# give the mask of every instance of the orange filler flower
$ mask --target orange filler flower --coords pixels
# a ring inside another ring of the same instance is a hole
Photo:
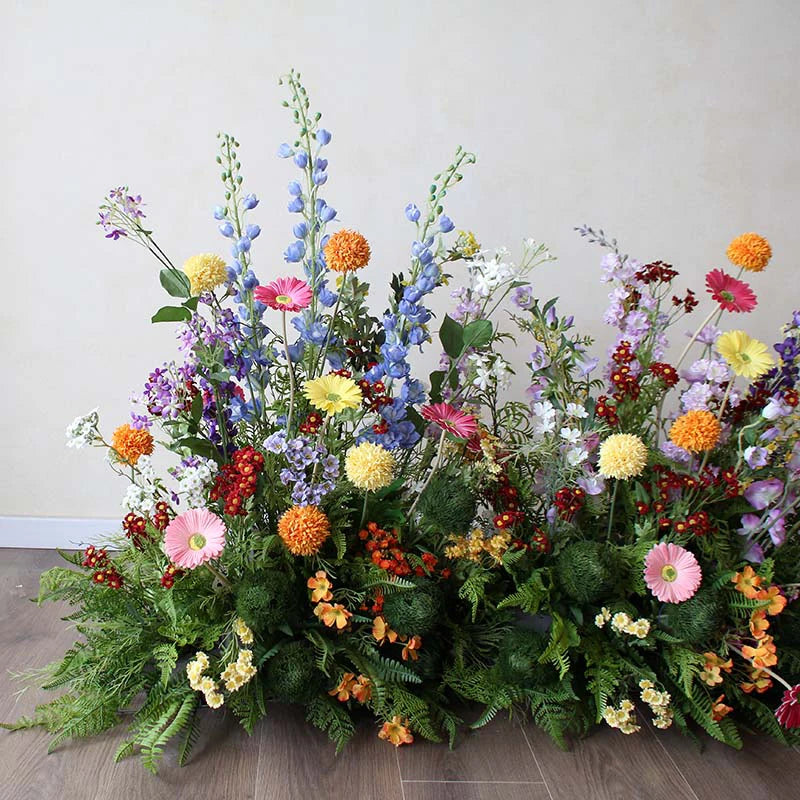
[[[342,229],[331,236],[324,248],[324,254],[327,266],[335,272],[346,273],[360,269],[368,264],[371,253],[369,243],[363,235],[355,231]]]
[[[322,601],[326,602],[331,600],[333,596],[331,591],[332,585],[325,571],[319,569],[313,577],[309,578],[307,582],[307,587],[312,590],[311,599],[312,603],[318,603]]]
[[[721,426],[716,416],[712,412],[705,410],[691,410],[676,419],[669,432],[669,438],[677,446],[694,453],[710,450],[716,445],[719,440],[721,432]]]
[[[327,516],[315,506],[293,506],[282,515],[278,523],[278,533],[289,551],[295,555],[309,556],[317,553],[330,534],[330,522]]]
[[[134,466],[142,455],[152,455],[154,449],[153,436],[145,429],[136,429],[127,424],[123,424],[114,431],[112,437],[112,447],[121,460]]]
[[[395,715],[390,722],[385,722],[378,734],[379,738],[390,742],[397,747],[405,744],[409,744],[413,742],[413,736],[407,726],[408,720],[403,720],[399,715]]]
[[[767,239],[753,232],[743,234],[735,238],[729,245],[727,249],[727,256],[732,263],[750,272],[759,272],[764,270],[772,255],[771,247]]]

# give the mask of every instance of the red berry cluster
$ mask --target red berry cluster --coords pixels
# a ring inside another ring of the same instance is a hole
[[[649,372],[661,380],[668,388],[672,388],[677,384],[679,379],[678,374],[675,368],[668,364],[663,362],[653,362],[649,367]]]
[[[97,549],[91,545],[84,550],[84,558],[82,562],[82,566],[92,568],[99,568],[104,566],[109,563],[108,552],[104,549]]]
[[[636,356],[629,341],[622,339],[610,357],[617,366],[610,375],[611,382],[615,391],[613,395],[617,402],[621,402],[628,396],[635,401],[640,395],[640,387],[637,377],[631,373],[630,363],[635,360]]]
[[[661,261],[655,261],[644,266],[635,273],[635,278],[641,282],[648,284],[655,283],[670,283],[679,273],[670,265]]]
[[[370,558],[375,565],[395,575],[402,577],[414,574],[420,576],[434,574],[439,560],[433,553],[423,553],[421,559],[424,565],[412,568],[395,534],[380,528],[376,522],[369,522],[366,527],[359,532],[359,538],[365,542],[365,548],[370,554]],[[444,578],[450,577],[450,569],[443,569],[440,574]]]
[[[322,426],[323,418],[318,412],[311,412],[306,418],[304,422],[300,424],[299,429],[301,433],[310,434],[316,434]]]
[[[176,578],[180,577],[184,572],[171,564],[166,569],[163,574],[160,581],[162,588],[169,589],[173,588]]]
[[[363,404],[370,411],[377,413],[385,406],[393,403],[392,397],[387,394],[385,384],[379,380],[372,383],[363,378],[357,382],[363,396]],[[377,434],[387,433],[388,429],[388,425],[384,420],[373,426],[373,431]]]
[[[84,552],[83,566],[91,568],[95,570],[92,576],[92,580],[95,584],[106,585],[114,589],[121,589],[123,584],[123,579],[109,558],[106,549],[97,549],[93,546],[88,546]]]
[[[694,291],[687,289],[686,294],[683,298],[676,296],[672,296],[672,302],[675,307],[682,307],[687,314],[692,312],[699,304]]]
[[[144,546],[144,542],[149,541],[150,537],[147,532],[147,519],[130,512],[123,518],[122,527],[125,533],[126,537],[130,539],[132,543],[137,549],[141,550]]]
[[[525,514],[521,511],[512,510],[510,511],[506,511],[496,515],[493,519],[493,523],[496,528],[502,530],[510,528],[525,520]]]
[[[264,456],[251,446],[247,446],[234,452],[232,463],[225,464],[217,475],[210,493],[210,500],[215,501],[222,499],[224,503],[224,513],[230,515],[246,515],[247,511],[243,506],[245,500],[255,494],[258,477],[264,466]]]
[[[550,540],[546,533],[541,528],[536,527],[531,538],[531,543],[534,549],[541,553],[545,554],[550,552],[552,548],[552,545]]]
[[[607,395],[602,395],[597,398],[595,406],[595,415],[599,418],[603,419],[609,426],[614,427],[619,424],[619,418],[617,412],[616,405],[609,404]]]
[[[170,521],[169,507],[167,503],[163,501],[159,501],[156,505],[152,521],[155,528],[161,531],[165,530]]]
[[[583,506],[585,502],[585,491],[579,487],[571,488],[567,487],[563,487],[556,492],[554,500],[554,504],[558,512],[558,516],[565,521],[571,521],[575,515]]]

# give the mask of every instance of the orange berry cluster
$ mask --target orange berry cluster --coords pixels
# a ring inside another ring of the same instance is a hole
[[[672,388],[677,384],[679,379],[678,374],[674,367],[664,362],[653,362],[649,367],[649,372],[661,380],[668,388]]]
[[[359,538],[365,542],[365,548],[370,554],[371,561],[377,566],[395,575],[402,577],[414,574],[418,576],[434,573],[438,563],[438,559],[433,553],[424,553],[420,556],[424,566],[412,567],[395,534],[380,528],[376,522],[369,522],[366,527],[359,532]],[[446,579],[450,574],[450,569],[445,569],[439,574]]]
[[[224,513],[230,515],[244,515],[248,513],[244,506],[244,501],[255,493],[257,484],[258,476],[263,469],[265,461],[262,454],[249,445],[234,452],[231,463],[225,464],[217,475],[209,496],[212,501],[224,500]]]

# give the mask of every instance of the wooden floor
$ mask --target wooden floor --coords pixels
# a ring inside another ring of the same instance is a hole
[[[277,706],[250,738],[224,713],[206,711],[204,733],[187,768],[178,768],[168,752],[158,778],[146,773],[135,758],[114,765],[111,759],[122,732],[68,744],[46,756],[47,736],[40,731],[0,732],[0,800],[108,800],[168,799],[259,800],[573,800],[761,800],[800,797],[800,753],[766,742],[748,741],[743,753],[713,743],[702,752],[673,731],[659,732],[644,724],[640,734],[628,737],[605,727],[567,753],[561,752],[537,729],[501,719],[477,733],[464,735],[455,750],[422,742],[397,750],[376,738],[376,728],[365,725],[345,752],[337,758],[324,736],[306,726],[296,709]],[[39,609],[27,599],[36,594],[38,573],[59,561],[56,554],[46,551],[0,549],[0,666],[0,719],[7,720],[29,712],[46,694],[30,690],[21,696],[5,670],[40,666],[60,655],[73,640],[55,605]]]

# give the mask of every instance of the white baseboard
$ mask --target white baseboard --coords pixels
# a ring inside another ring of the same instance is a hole
[[[0,516],[0,548],[77,549],[85,547],[98,539],[121,530],[119,520],[91,518],[29,517]]]

